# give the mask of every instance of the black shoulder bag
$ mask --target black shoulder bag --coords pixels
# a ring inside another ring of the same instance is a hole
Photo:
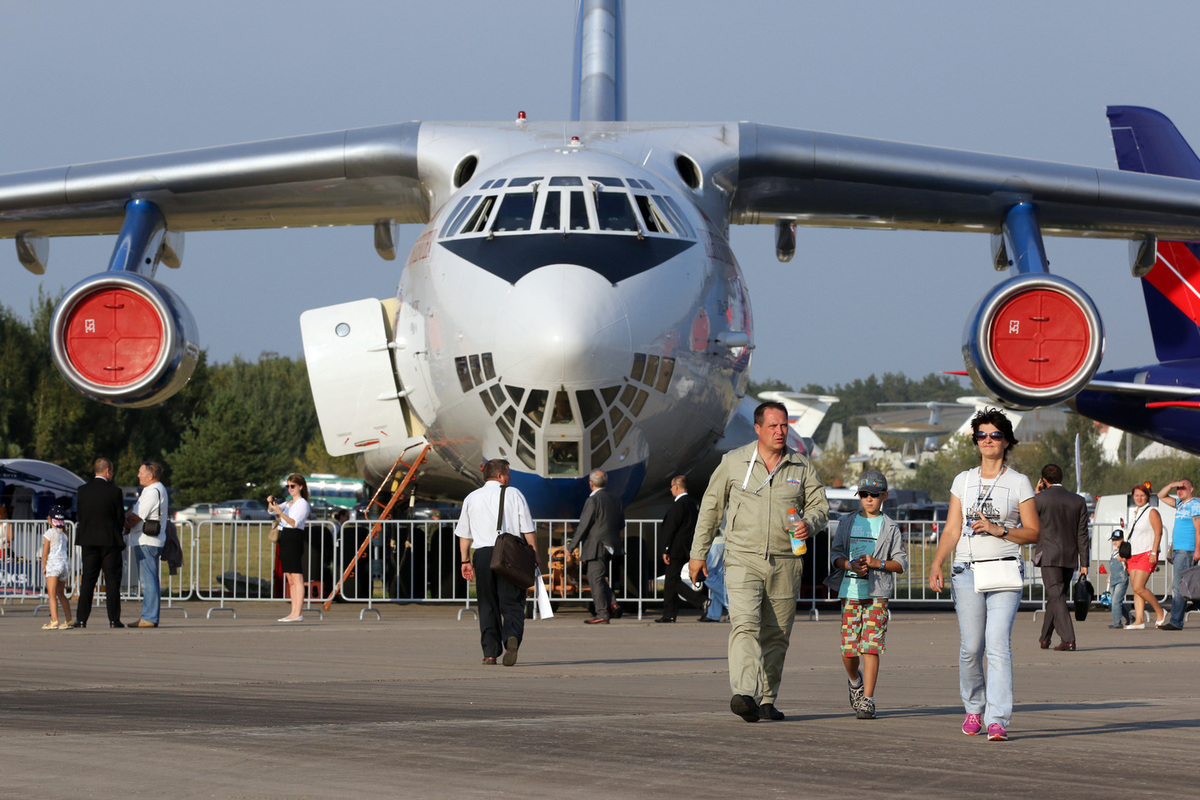
[[[497,524],[497,535],[490,566],[493,573],[523,590],[527,590],[536,583],[537,558],[535,549],[522,536],[503,532],[504,496],[507,486],[502,486]]]

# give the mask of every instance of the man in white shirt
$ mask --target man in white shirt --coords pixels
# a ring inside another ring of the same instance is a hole
[[[168,494],[161,481],[163,467],[159,462],[148,461],[142,463],[138,472],[138,480],[143,489],[135,506],[126,516],[126,528],[129,534],[129,543],[138,566],[143,598],[141,617],[136,627],[143,628],[158,628],[161,592],[159,572],[160,559],[166,536]]]
[[[464,580],[476,580],[483,659],[484,665],[496,665],[503,641],[503,665],[512,666],[516,663],[518,650],[523,638],[525,590],[492,573],[490,566],[498,531],[524,536],[528,543],[536,549],[536,531],[528,504],[519,490],[508,486],[510,477],[508,461],[494,458],[484,465],[484,486],[472,492],[465,498],[455,532],[460,544],[461,573]],[[499,512],[503,487],[504,515]],[[470,555],[472,544],[474,549],[473,561]]]

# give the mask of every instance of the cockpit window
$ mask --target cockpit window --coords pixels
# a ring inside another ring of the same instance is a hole
[[[672,227],[668,222],[664,214],[657,206],[651,198],[644,195],[634,195],[648,232],[669,234],[673,233]]]
[[[459,204],[447,225],[443,229],[441,234],[443,237],[455,234],[464,217],[475,207],[481,197],[477,195],[468,198],[464,198]]]
[[[496,200],[496,195],[488,195],[483,201],[468,220],[460,233],[476,233],[483,232],[486,228],[488,219]]]
[[[638,232],[639,228],[628,195],[624,192],[602,192],[597,195],[597,214],[600,229],[610,231]]]
[[[568,395],[566,391],[560,389],[556,394],[551,420],[551,424],[567,424],[572,423],[574,419]]]
[[[590,226],[587,211],[584,192],[570,192],[569,213],[569,229],[573,231],[584,231],[588,230]]]
[[[540,179],[536,177],[521,177],[519,178],[515,178],[509,181],[509,188],[528,186]]]
[[[526,231],[531,229],[534,208],[535,196],[530,192],[517,192],[504,195],[490,230],[497,232]]]
[[[540,226],[540,230],[561,230],[561,201],[562,193],[557,191],[546,192],[542,219]]]
[[[623,182],[619,178],[611,177],[599,177],[589,176],[588,180],[604,186],[621,187],[623,186]]]
[[[556,186],[582,186],[583,184],[581,179],[576,176],[555,176],[550,178],[549,185],[553,187]]]
[[[663,206],[668,212],[676,223],[679,229],[686,237],[691,238],[695,237],[694,231],[687,222],[686,217],[676,203],[671,197],[655,195],[655,200],[661,200]]]

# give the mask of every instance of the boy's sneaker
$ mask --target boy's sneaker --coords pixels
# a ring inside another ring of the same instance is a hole
[[[877,717],[873,698],[868,697],[861,697],[855,707],[856,719],[876,719]]]
[[[848,681],[849,697],[850,707],[857,712],[859,704],[864,697],[865,687],[861,671],[859,673],[859,686],[856,687]]]
[[[1007,741],[1008,739],[1007,733],[1005,727],[998,723],[993,723],[988,726],[988,741]]]
[[[970,736],[978,735],[982,729],[981,716],[978,714],[970,714],[969,712],[966,716],[961,729],[963,734]]]

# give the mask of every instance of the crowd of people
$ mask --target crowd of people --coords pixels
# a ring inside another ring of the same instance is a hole
[[[809,538],[826,527],[830,509],[812,461],[787,447],[787,410],[770,401],[755,410],[755,440],[724,455],[699,503],[689,496],[684,475],[671,480],[672,501],[660,527],[659,554],[666,571],[663,614],[655,623],[676,623],[679,600],[697,607],[701,621],[729,620],[728,662],[731,712],[748,722],[783,720],[778,704]],[[1036,486],[1007,462],[1018,441],[1004,412],[988,408],[971,419],[972,439],[980,463],[953,478],[948,516],[926,579],[932,592],[951,591],[959,630],[959,689],[965,714],[960,731],[995,741],[1007,741],[1013,710],[1012,631],[1025,586],[1022,546],[1031,544],[1045,592],[1046,613],[1039,638],[1040,648],[1074,652],[1078,646],[1067,598],[1073,579],[1086,580],[1090,562],[1089,513],[1084,499],[1062,487],[1063,470],[1053,463],[1043,467]],[[62,513],[51,514],[42,553],[52,618],[45,628],[87,627],[99,574],[105,574],[109,626],[120,629],[122,550],[132,546],[144,597],[137,627],[157,627],[159,619],[159,564],[167,539],[167,497],[160,463],[145,461],[137,472],[142,491],[134,508],[125,513],[110,460],[98,458],[93,479],[79,489],[76,542],[81,548],[82,579],[75,621],[63,589],[69,557]],[[840,519],[831,541],[828,587],[841,601],[840,658],[847,675],[848,703],[857,718],[872,720],[896,577],[910,568],[904,534],[882,509],[889,496],[887,476],[873,469],[860,475],[857,491],[860,509]],[[524,639],[526,590],[493,568],[498,537],[508,533],[527,543],[536,562],[536,528],[526,498],[510,482],[509,462],[498,458],[483,465],[483,486],[466,496],[454,532],[459,544],[461,579],[475,582],[483,665],[515,666]],[[1179,574],[1200,560],[1200,504],[1188,479],[1162,486],[1157,500],[1175,509],[1171,559],[1176,578],[1170,618],[1146,586],[1163,546],[1163,518],[1150,504],[1150,484],[1133,487],[1134,512],[1127,533],[1114,532],[1108,567],[1114,628],[1145,629],[1145,604],[1156,612],[1156,628],[1181,630],[1187,601],[1180,592]],[[566,550],[579,556],[590,588],[593,612],[584,623],[605,626],[621,613],[611,585],[611,564],[621,555],[625,516],[603,470],[588,475],[589,492]],[[309,492],[304,476],[292,473],[286,480],[287,500],[267,499],[279,525],[278,548],[291,605],[281,623],[301,621],[304,592],[303,550],[308,546]],[[1135,598],[1132,615],[1123,601],[1129,585]]]

